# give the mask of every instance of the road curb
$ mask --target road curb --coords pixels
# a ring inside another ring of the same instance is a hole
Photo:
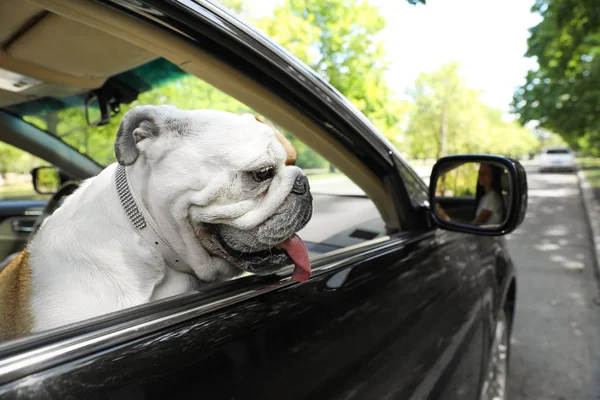
[[[600,206],[594,197],[594,195],[589,183],[585,177],[583,171],[579,170],[577,173],[579,187],[585,212],[587,215],[588,226],[591,237],[593,256],[594,260],[595,274],[597,279],[600,279]]]

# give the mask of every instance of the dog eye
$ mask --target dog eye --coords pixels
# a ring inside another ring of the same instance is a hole
[[[265,168],[260,170],[252,172],[252,175],[254,179],[258,182],[262,182],[273,177],[274,175],[274,169],[272,168]]]

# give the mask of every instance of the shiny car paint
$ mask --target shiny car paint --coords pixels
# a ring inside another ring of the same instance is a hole
[[[502,239],[436,230],[426,209],[427,189],[402,158],[344,98],[305,67],[210,3],[145,1],[143,6],[152,9],[155,17],[189,35],[200,46],[257,81],[324,127],[330,135],[353,151],[392,191],[405,230],[355,248],[331,252],[314,264],[314,277],[300,285],[283,276],[249,277],[204,288],[202,292],[144,306],[0,346],[0,398],[163,398],[167,397],[240,398],[401,398],[478,399],[498,311],[514,307],[514,269]],[[136,18],[141,17],[115,3],[104,3]]]
[[[161,314],[159,304],[154,314],[131,321],[131,315],[122,315],[108,324],[102,320],[89,327],[87,341],[78,342],[76,337],[56,337],[50,341],[61,345],[59,360],[55,349],[38,352],[28,361],[21,352],[13,354],[33,373],[3,385],[0,396],[18,395],[23,398],[79,398],[92,395],[99,398],[138,395],[145,398],[163,398],[171,393],[222,398],[302,398],[379,398],[383,397],[464,399],[477,397],[491,321],[484,318],[497,304],[496,296],[482,297],[481,287],[485,277],[479,261],[494,263],[493,253],[483,258],[490,245],[478,240],[466,240],[466,235],[440,231],[425,234],[390,238],[351,255],[341,252],[316,265],[314,278],[303,284],[269,278],[257,278],[252,286],[240,287],[241,282],[233,281],[220,287],[218,295],[210,291],[186,297],[187,303],[176,313]],[[10,370],[4,361],[0,366],[3,377],[17,377],[20,371]]]

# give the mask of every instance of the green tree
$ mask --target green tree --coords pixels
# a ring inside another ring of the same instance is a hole
[[[316,39],[307,52],[313,56],[303,60],[345,96],[361,111],[393,142],[398,133],[402,115],[400,103],[388,86],[384,74],[388,67],[382,42],[377,39],[377,34],[385,27],[386,21],[377,8],[366,1],[354,0],[289,0],[279,5],[279,11],[284,10],[290,14],[290,18],[300,18],[308,22],[314,29],[308,37]],[[280,29],[271,30],[275,38],[279,38],[288,27],[280,23]]]
[[[313,69],[346,97],[393,143],[397,144],[403,121],[409,106],[398,99],[396,95],[388,86],[384,75],[387,68],[384,49],[381,42],[377,40],[377,34],[385,27],[385,20],[377,8],[367,1],[353,0],[286,0],[274,8],[273,16],[263,18],[254,22],[258,28]],[[298,158],[309,157],[319,165],[324,164],[324,160],[318,161],[316,157],[300,152]]]
[[[5,143],[0,143],[0,177],[5,178],[7,173],[15,173],[28,174],[35,166],[47,164],[31,155],[15,147]]]
[[[453,62],[441,66],[438,70],[420,75],[415,82],[414,86],[409,92],[413,103],[404,137],[404,146],[410,155],[419,158],[438,158],[444,155],[462,153],[486,153],[516,156],[534,151],[539,147],[539,142],[530,130],[519,126],[515,121],[504,121],[502,111],[487,106],[479,99],[479,93],[469,87],[466,80],[459,75],[459,65]]]
[[[482,105],[478,100],[476,91],[468,88],[466,82],[458,73],[459,67],[458,63],[453,62],[441,66],[438,70],[428,73],[421,73],[415,82],[414,87],[408,90],[414,105],[406,132],[407,143],[412,154],[419,157],[433,157],[437,158],[449,154],[464,151],[474,150],[477,146],[472,135],[480,129]]]
[[[526,83],[515,92],[513,103],[514,110],[519,114],[521,123],[537,121],[540,127],[560,134],[571,145],[588,151],[600,147],[600,10],[598,0],[537,0],[531,11],[540,14],[544,19],[531,30],[526,56],[536,58],[538,63],[538,69],[527,72]]]
[[[126,112],[137,105],[151,104],[155,105],[166,104],[174,105],[184,109],[194,109],[211,108],[238,113],[245,113],[252,112],[248,107],[203,81],[191,75],[187,75],[140,94],[136,100],[129,104],[121,104],[120,113],[106,125],[98,127],[91,127],[87,125],[84,111],[82,107],[75,107],[61,110],[44,116],[47,121],[52,114],[56,114],[59,122],[53,132],[64,141],[82,153],[88,155],[101,164],[105,165],[116,161],[113,148],[115,138],[121,119]],[[44,128],[43,124],[38,123],[39,127]]]

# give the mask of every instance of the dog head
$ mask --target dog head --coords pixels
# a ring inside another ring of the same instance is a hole
[[[148,202],[153,213],[167,213],[177,224],[179,230],[193,235],[196,244],[203,247],[210,256],[223,258],[240,270],[258,274],[269,274],[293,262],[296,266],[293,276],[301,280],[311,275],[306,247],[294,233],[305,226],[312,216],[312,197],[307,179],[301,169],[295,166],[296,152],[290,142],[272,126],[262,122],[250,114],[240,115],[214,110],[182,110],[172,106],[137,106],[125,114],[118,132],[114,150],[121,165],[131,165],[144,172],[141,195]],[[197,260],[186,260],[191,264]]]

